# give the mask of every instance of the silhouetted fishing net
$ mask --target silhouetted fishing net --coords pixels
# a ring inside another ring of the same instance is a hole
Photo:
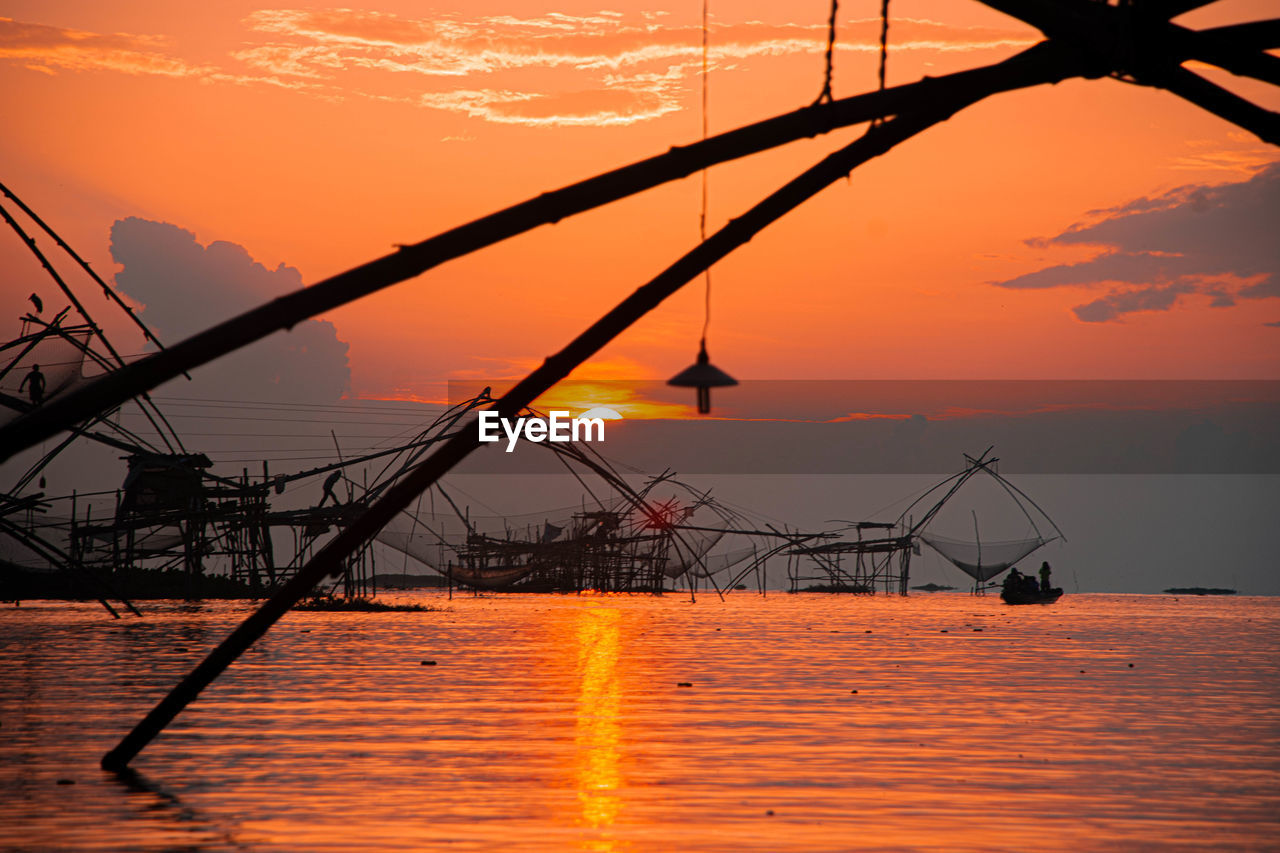
[[[83,368],[90,331],[45,332],[20,338],[8,344],[0,354],[0,421],[0,425],[14,420],[32,405],[30,391],[32,368],[37,365],[44,382],[44,399],[51,398],[83,380]]]
[[[65,553],[69,550],[71,519],[48,512],[23,510],[7,512],[4,503],[0,498],[0,572],[10,566],[26,571],[53,571],[62,568],[61,562],[57,557],[58,552]],[[14,504],[8,504],[7,508],[12,511]]]
[[[921,534],[920,538],[953,564],[982,584],[993,578],[1050,541],[1041,537],[1012,541],[972,542],[954,539],[934,534]]]
[[[724,553],[704,556],[690,565],[688,571],[698,577],[703,578],[711,576],[740,565],[757,556],[759,550],[754,546],[748,547]]]
[[[376,537],[380,542],[463,584],[492,588],[510,585],[537,571],[567,571],[587,563],[589,568],[607,565],[622,574],[649,566],[670,578],[679,577],[694,567],[701,574],[729,567],[749,555],[708,559],[707,554],[727,532],[698,522],[698,514],[713,515],[710,511],[675,509],[674,503],[649,502],[649,513],[622,496],[596,504],[504,516],[473,515],[436,495],[430,507],[424,502],[412,513],[404,512],[388,523]]]
[[[15,568],[27,571],[55,571],[58,567],[45,555],[40,553],[17,539],[7,535],[5,531],[0,530],[0,572]]]

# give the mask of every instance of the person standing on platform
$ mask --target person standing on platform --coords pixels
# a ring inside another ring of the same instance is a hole
[[[38,364],[33,364],[31,370],[24,378],[19,387],[19,393],[27,386],[32,405],[37,407],[43,404],[46,387],[46,380],[44,375],[40,370]]]

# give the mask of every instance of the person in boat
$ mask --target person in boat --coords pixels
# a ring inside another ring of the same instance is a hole
[[[1051,570],[1050,566],[1045,560],[1039,569],[1040,581],[1040,591],[1048,593],[1051,589],[1050,578]]]
[[[1020,590],[1024,576],[1015,567],[1010,569],[1009,573],[1005,578],[1003,584],[1003,590],[1006,592],[1012,592]]]
[[[46,380],[37,363],[32,365],[31,371],[24,378],[19,387],[19,394],[26,386],[28,391],[32,405],[37,407],[43,404],[46,387]]]

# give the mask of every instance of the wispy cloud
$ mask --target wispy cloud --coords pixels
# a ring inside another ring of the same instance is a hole
[[[1224,146],[1222,139],[1192,139],[1186,141],[1187,152],[1173,160],[1172,168],[1182,170],[1231,172],[1244,177],[1249,177],[1275,160],[1275,151],[1273,147],[1259,144],[1257,138],[1251,134],[1239,131],[1227,131],[1229,143]]]
[[[0,18],[0,58],[48,75],[64,71],[101,71],[293,88],[331,99],[363,97],[452,112],[489,122],[535,126],[611,126],[653,120],[690,106],[694,79],[701,66],[701,29],[661,12],[476,16],[404,17],[387,12],[343,9],[263,9],[244,18],[245,37],[220,65],[185,60],[164,37],[121,33],[107,34]],[[825,50],[825,21],[796,24],[744,21],[712,24],[709,62],[718,71],[741,68],[744,63],[801,55],[817,56]],[[1029,44],[1034,37],[1025,31],[951,26],[933,21],[903,18],[894,20],[892,43],[894,52],[984,51],[1008,49]],[[879,19],[843,21],[836,46],[843,53],[878,51]]]
[[[681,109],[693,74],[701,65],[701,33],[698,27],[669,23],[669,17],[655,12],[629,16],[612,11],[583,17],[550,12],[545,16],[409,19],[387,13],[346,10],[262,10],[247,17],[247,26],[272,38],[271,42],[238,51],[234,57],[262,71],[277,75],[350,83],[353,87],[388,86],[397,75],[418,75],[426,88],[415,101],[423,107],[458,112],[491,122],[549,126],[626,124],[653,119]],[[750,59],[821,53],[825,48],[826,28],[819,22],[804,25],[746,22],[713,26],[709,61],[717,69]],[[975,51],[1025,45],[1031,37],[1018,31],[951,27],[928,20],[895,20],[894,50]],[[843,26],[838,44],[841,51],[877,51],[879,21],[859,20]]]
[[[1187,185],[1153,198],[1141,198],[1108,210],[1090,211],[1087,220],[1052,238],[1027,240],[1028,244],[1042,248],[1076,245],[1100,246],[1105,250],[1091,259],[1077,263],[1055,265],[993,284],[1010,289],[1113,286],[1104,296],[1072,309],[1082,322],[1112,322],[1134,312],[1171,310],[1187,294],[1208,296],[1210,308],[1233,307],[1239,299],[1280,298],[1280,243],[1275,238],[1275,224],[1280,221],[1280,162],[1257,170],[1249,180],[1215,185]]]
[[[272,57],[296,50],[299,66],[311,64],[324,73],[337,68],[365,67],[438,76],[461,76],[519,68],[619,69],[653,63],[688,61],[700,57],[701,32],[696,26],[664,24],[646,16],[630,21],[619,12],[580,17],[554,13],[534,18],[496,17],[408,19],[387,13],[349,10],[264,10],[250,14],[245,23],[252,29],[280,37],[283,41],[239,52],[238,56],[282,72],[286,66],[273,64]],[[821,24],[770,24],[755,22],[712,25],[710,58],[717,63],[756,56],[825,51],[826,27]],[[893,50],[974,51],[1026,45],[1033,40],[1023,32],[985,28],[960,28],[925,20],[902,19],[894,23]],[[840,29],[839,50],[878,50],[879,20],[850,21]]]
[[[211,66],[190,64],[165,52],[163,40],[153,36],[135,35],[120,33],[104,34],[34,23],[21,22],[0,16],[0,59],[19,61],[29,69],[54,74],[56,69],[76,71],[105,70],[134,75],[157,75],[173,77],[203,76],[216,71]]]
[[[229,72],[214,64],[190,62],[172,53],[167,39],[153,35],[118,33],[105,34],[70,28],[18,21],[0,16],[0,60],[19,63],[28,70],[55,77],[60,71],[81,72],[110,72],[138,76],[155,76],[196,79],[205,82],[241,84],[259,84],[292,89],[305,89],[313,87],[303,80],[256,72],[248,75]]]

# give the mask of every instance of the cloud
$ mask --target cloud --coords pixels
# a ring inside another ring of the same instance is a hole
[[[503,90],[464,90],[422,95],[418,102],[424,106],[463,113],[495,123],[535,126],[599,126],[626,125],[655,118],[680,109],[671,78],[632,79],[618,80],[614,88],[543,94]]]
[[[536,126],[619,125],[654,119],[680,109],[690,81],[701,67],[701,29],[670,22],[661,14],[604,12],[586,16],[571,15],[405,18],[390,13],[340,10],[262,10],[249,15],[245,24],[273,41],[236,52],[235,58],[270,74],[352,85],[367,93],[404,75],[418,75],[430,90],[416,100],[423,107],[461,113],[490,122]],[[713,24],[709,60],[714,70],[748,59],[822,53],[825,49],[826,24],[771,24],[749,21]],[[893,48],[900,51],[973,51],[1023,46],[1034,40],[1028,33],[1013,30],[953,27],[926,20],[904,19],[894,21]],[[879,19],[847,21],[840,29],[839,51],[878,51]]]
[[[1170,285],[1149,287],[1123,291],[1113,291],[1106,296],[1092,302],[1074,307],[1073,311],[1079,319],[1085,322],[1105,322],[1119,319],[1122,314],[1143,311],[1167,311],[1176,303],[1179,295],[1196,291],[1194,285],[1183,283],[1175,283]]]
[[[161,52],[162,40],[152,37],[119,33],[105,34],[20,21],[0,16],[0,59],[18,60],[30,69],[52,74],[54,68],[78,71],[89,70],[108,70],[128,74],[160,75],[174,77],[199,76],[212,72],[212,67],[192,65]]]
[[[1091,211],[1086,222],[1075,225],[1055,237],[1027,240],[1034,247],[1099,246],[1104,250],[1094,257],[1079,263],[1054,265],[994,284],[1008,289],[1038,289],[1056,287],[1092,287],[1107,283],[1119,286],[1100,298],[1072,309],[1082,322],[1117,321],[1127,313],[1171,310],[1184,295],[1197,294],[1209,297],[1211,307],[1232,307],[1238,300],[1280,297],[1280,243],[1275,236],[1276,223],[1280,221],[1280,163],[1272,163],[1244,181],[1214,185],[1188,185],[1153,198],[1141,198],[1112,209]]]
[[[301,288],[302,280],[299,270],[282,264],[272,270],[255,261],[243,246],[221,240],[202,246],[193,233],[173,225],[132,217],[116,221],[111,228],[111,254],[124,268],[114,276],[117,289],[144,305],[141,315],[163,341],[177,341],[272,298]],[[339,339],[333,323],[309,319],[198,370],[193,374],[198,386],[180,385],[186,395],[241,400],[289,400],[327,402],[339,399],[349,387],[348,345]]]
[[[618,69],[655,63],[700,61],[701,28],[691,25],[656,23],[652,17],[630,20],[619,12],[577,17],[554,12],[541,17],[493,16],[467,19],[454,16],[412,20],[388,13],[343,9],[335,10],[261,10],[245,19],[250,29],[278,36],[282,41],[240,52],[239,57],[283,73],[286,69],[273,63],[273,57],[289,57],[292,68],[303,68],[302,73],[328,75],[341,68],[373,68],[435,76],[461,76],[518,68]],[[825,51],[826,24],[772,24],[750,21],[711,25],[709,58],[717,63],[754,56]],[[1026,32],[988,28],[956,27],[926,20],[894,20],[894,50],[970,51],[1025,46],[1035,41]],[[878,51],[879,19],[863,19],[843,23],[836,43],[839,50]]]
[[[593,15],[481,16],[443,15],[417,19],[384,12],[341,9],[266,9],[253,12],[242,21],[248,31],[228,53],[226,66],[183,60],[163,37],[120,33],[106,34],[0,18],[0,57],[47,75],[63,70],[100,71],[197,79],[203,82],[258,84],[295,89],[329,99],[353,97],[402,102],[495,123],[535,126],[615,126],[656,119],[689,106],[692,85],[701,68],[701,28],[676,22],[666,13],[599,12]],[[794,55],[820,56],[826,48],[826,22],[817,20],[800,24],[718,20],[711,26],[709,62],[713,71],[731,69],[751,60],[768,61]],[[891,39],[894,52],[940,52],[1005,50],[1030,45],[1036,38],[1030,31],[981,27],[958,27],[923,19],[895,18]],[[879,18],[842,21],[838,34],[838,52],[878,52]]]
[[[1179,157],[1174,160],[1172,168],[1179,170],[1210,171],[1222,171],[1246,175],[1250,175],[1260,168],[1264,167],[1274,160],[1274,150],[1268,147],[1255,146],[1242,149],[1228,149],[1204,151]]]
[[[167,51],[167,40],[157,36],[120,33],[105,34],[69,28],[17,21],[6,17],[0,17],[0,61],[13,61],[34,72],[56,77],[58,71],[89,72],[94,71],[119,73],[136,76],[154,76],[195,79],[205,82],[267,85],[281,88],[300,89],[315,88],[307,81],[271,74],[235,74],[209,63],[191,63]]]

